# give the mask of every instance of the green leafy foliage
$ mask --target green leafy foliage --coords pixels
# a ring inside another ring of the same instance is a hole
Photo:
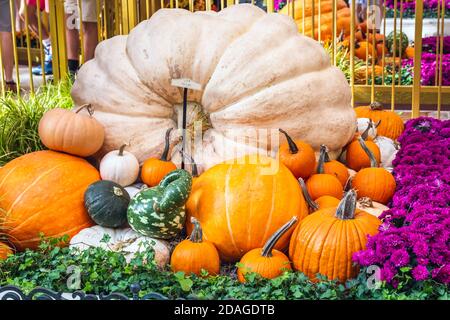
[[[0,97],[0,166],[17,157],[30,152],[41,150],[44,148],[40,140],[38,133],[38,126],[41,118],[45,111],[58,107],[63,108],[72,108],[73,102],[70,93],[72,84],[70,80],[66,80],[55,84],[48,84],[39,88],[35,94],[27,94],[23,96],[18,96],[8,92],[4,97]]]
[[[385,71],[384,74],[384,85],[391,85],[392,83],[392,79],[395,79],[395,84],[399,85],[399,78],[400,80],[400,85],[412,85],[413,83],[413,79],[412,68],[409,66],[403,66],[400,70],[397,66],[396,70],[397,68],[395,75],[392,74],[392,66],[387,66]],[[375,84],[380,85],[382,84],[382,76],[376,76],[375,79]],[[370,76],[368,79],[368,83],[370,84],[372,83],[372,79]]]
[[[209,277],[185,276],[182,272],[172,273],[168,268],[161,270],[153,261],[153,251],[149,250],[137,255],[128,264],[121,254],[104,250],[100,248],[91,248],[83,252],[75,251],[66,247],[60,248],[55,246],[61,239],[42,242],[38,250],[34,251],[29,250],[11,256],[0,264],[0,287],[9,284],[18,286],[28,291],[37,286],[45,287],[56,291],[65,292],[74,291],[78,288],[88,293],[100,293],[121,292],[131,297],[130,285],[139,284],[141,288],[140,296],[155,291],[173,299],[181,297],[203,299],[315,299],[449,299],[448,288],[444,285],[432,281],[414,282],[409,279],[399,279],[397,289],[382,282],[377,289],[370,289],[367,285],[368,276],[363,269],[358,277],[344,284],[322,278],[321,282],[313,283],[304,274],[297,272],[286,272],[280,277],[270,280],[263,279],[255,274],[248,274],[246,284],[239,283],[236,279],[234,266],[223,266],[221,275]],[[72,287],[78,282],[73,279],[77,271],[79,275],[78,287]]]

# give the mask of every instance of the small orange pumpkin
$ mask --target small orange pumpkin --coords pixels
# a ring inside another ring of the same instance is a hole
[[[371,167],[362,169],[353,177],[352,184],[353,188],[357,190],[358,198],[368,197],[370,199],[383,204],[387,204],[394,194],[396,186],[396,182],[392,174],[385,169],[378,167],[378,162],[373,153],[367,146],[365,142],[361,139],[359,142],[361,147],[368,156],[370,160]]]
[[[75,112],[65,109],[57,108],[47,111],[40,120],[38,130],[41,141],[46,147],[52,150],[59,151],[82,157],[87,157],[92,155],[98,151],[102,146],[104,141],[104,128],[96,119],[92,117],[94,111],[90,104],[86,104],[77,109]],[[89,115],[85,115],[79,112],[86,109]]]
[[[280,145],[278,153],[280,161],[291,171],[296,178],[302,177],[303,179],[307,179],[313,172],[316,164],[315,155],[313,148],[308,144],[300,140],[295,141],[288,135],[286,131],[279,129],[279,131],[285,135],[287,141],[288,142]]]
[[[172,162],[168,160],[168,155],[170,147],[170,133],[173,128],[169,128],[166,132],[165,141],[165,147],[162,155],[160,159],[154,158],[150,158],[146,160],[143,164],[141,171],[141,178],[144,183],[150,187],[153,187],[159,184],[162,179],[169,173],[177,169],[176,165]]]
[[[336,207],[338,206],[340,201],[339,199],[332,196],[324,195],[326,196],[322,196],[315,200],[315,202],[318,206],[319,209],[329,208],[332,207]]]
[[[413,59],[414,57],[415,50],[414,47],[410,46],[408,46],[405,50],[405,56],[410,59]]]
[[[381,120],[380,124],[377,128],[378,135],[384,136],[389,138],[395,140],[400,136],[404,129],[404,124],[402,118],[396,113],[392,111],[388,110],[384,110],[382,104],[377,102],[372,102],[369,106],[365,106],[357,107],[354,109],[358,118],[370,118],[373,122],[377,122]]]
[[[241,258],[237,272],[238,278],[241,283],[245,283],[245,274],[252,272],[259,274],[264,278],[271,279],[278,277],[286,270],[291,270],[289,258],[283,253],[273,248],[282,235],[286,233],[299,219],[295,216],[293,218],[274,233],[265,244],[263,248],[257,248],[248,252]]]
[[[209,275],[217,275],[220,270],[220,261],[219,254],[213,243],[203,239],[203,233],[200,224],[196,218],[191,217],[191,222],[194,226],[191,234],[189,238],[180,242],[175,248],[171,257],[171,267],[174,272],[182,271],[187,275],[192,274],[201,275],[202,270],[207,271]]]
[[[375,49],[374,51],[372,44],[366,41],[356,42],[354,52],[355,56],[362,60],[366,61],[366,59],[375,61],[377,58],[377,54]]]
[[[362,147],[361,140],[373,154],[378,163],[380,162],[381,156],[380,150],[378,146],[372,141],[364,141],[363,137],[358,137],[358,140],[353,142],[348,146],[346,154],[346,162],[349,168],[354,169],[352,170],[358,171],[364,168],[370,167],[371,165],[370,159],[368,155]]]
[[[0,260],[5,260],[9,255],[13,254],[13,252],[11,248],[6,244],[2,242],[0,242]]]
[[[345,186],[349,178],[349,174],[348,169],[345,165],[340,162],[336,160],[330,160],[327,150],[326,146],[325,145],[321,145],[320,152],[324,152],[324,157],[319,157],[319,161],[321,158],[324,161],[323,166],[324,173],[329,174],[336,176],[343,186]]]
[[[340,199],[343,194],[343,186],[338,178],[334,175],[325,173],[324,170],[324,161],[325,153],[321,153],[319,157],[318,165],[317,169],[317,173],[311,176],[306,182],[308,192],[313,200],[314,200],[324,195],[330,195]]]
[[[358,273],[358,267],[353,264],[352,257],[355,252],[365,249],[368,234],[372,236],[378,233],[378,228],[382,222],[373,215],[356,208],[356,193],[353,189],[346,194],[337,207],[333,207],[321,209],[308,216],[296,227],[290,241],[289,254],[295,270],[302,272],[314,281],[317,281],[317,274],[321,274],[332,280],[337,279],[342,282],[355,277]]]

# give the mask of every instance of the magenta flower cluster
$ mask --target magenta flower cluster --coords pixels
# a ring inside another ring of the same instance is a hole
[[[421,117],[407,122],[404,132],[399,139],[401,148],[393,162],[397,188],[390,205],[391,209],[383,213],[379,234],[368,239],[366,250],[356,253],[353,257],[354,261],[363,266],[377,265],[381,267],[381,278],[389,283],[394,284],[399,280],[394,277],[401,272],[407,272],[417,281],[431,279],[450,284],[450,120],[442,121],[433,118]]]

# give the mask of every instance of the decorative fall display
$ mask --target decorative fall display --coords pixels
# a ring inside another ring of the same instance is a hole
[[[100,163],[100,174],[103,180],[107,180],[112,181],[119,184],[124,187],[128,186],[134,183],[138,177],[139,173],[139,163],[135,156],[129,152],[124,150],[126,146],[124,143],[119,150],[115,150],[110,152],[103,157]]]
[[[278,153],[279,158],[282,163],[293,173],[296,178],[300,178],[307,179],[314,171],[316,163],[315,153],[311,146],[304,142],[299,140],[294,141],[288,134],[285,130],[280,129],[278,130],[286,136],[287,143],[281,144]]]
[[[19,251],[28,248],[36,248],[40,241],[40,232],[46,237],[60,237],[64,235],[72,236],[82,229],[93,224],[86,211],[83,202],[83,195],[90,184],[100,179],[99,172],[86,161],[77,157],[52,151],[38,151],[20,157],[13,160],[0,169],[0,219],[9,239]]]
[[[341,201],[338,207],[321,209],[306,217],[296,228],[291,238],[289,250],[289,255],[295,269],[304,273],[313,280],[317,280],[317,274],[323,275],[330,279],[337,279],[343,282],[356,276],[358,269],[352,262],[353,253],[364,249],[367,241],[367,235],[376,235],[381,221],[372,215],[356,208],[356,194],[355,190],[349,190]]]
[[[156,238],[167,239],[173,238],[182,230],[185,220],[185,211],[184,206],[191,190],[192,178],[188,171],[180,169],[168,173],[157,186],[140,191],[130,202],[128,209],[128,221],[130,226],[136,231],[144,235]]]
[[[383,136],[396,140],[404,130],[404,126],[403,121],[400,116],[396,113],[392,111],[388,110],[383,110],[383,105],[377,102],[373,102],[368,106],[356,107],[355,111],[358,117],[365,118],[370,118],[375,123],[381,120],[380,124],[377,128],[377,134]]]
[[[83,229],[70,240],[70,247],[75,249],[84,250],[88,249],[91,247],[100,247],[106,250],[122,253],[127,261],[129,263],[136,253],[146,250],[150,247],[154,252],[154,261],[158,266],[163,267],[169,262],[170,252],[168,243],[165,241],[143,236],[137,233],[130,228],[118,229],[107,228],[99,226],[95,226]],[[104,241],[106,237],[109,237],[108,241]]]
[[[66,109],[59,108],[51,109],[44,114],[40,121],[38,130],[42,143],[48,148],[52,150],[59,151],[83,157],[91,156],[96,153],[103,145],[105,132],[102,124],[93,117],[94,113],[93,108],[90,104],[85,104],[73,112]],[[81,114],[85,109],[89,115]]]
[[[319,158],[317,170],[317,173],[311,176],[306,182],[308,192],[313,200],[314,200],[324,195],[330,195],[340,199],[343,194],[343,186],[339,179],[333,174],[329,174],[324,172],[324,165],[326,154],[326,149],[323,145]]]
[[[351,138],[355,130],[355,114],[351,105],[351,91],[343,72],[331,65],[329,56],[318,42],[299,34],[296,23],[288,16],[280,14],[268,14],[252,4],[231,5],[219,12],[193,13],[187,10],[160,10],[132,29],[128,35],[115,37],[101,42],[96,49],[95,58],[80,68],[72,90],[72,96],[77,105],[89,102],[95,107],[95,116],[104,126],[106,131],[105,142],[99,155],[118,149],[125,141],[130,141],[129,150],[142,164],[146,159],[160,155],[164,145],[164,134],[168,128],[179,128],[181,112],[176,112],[183,100],[183,91],[171,85],[172,79],[188,78],[201,85],[201,90],[189,90],[187,95],[188,127],[193,127],[194,120],[201,119],[202,140],[197,142],[203,148],[195,148],[195,153],[191,154],[199,166],[199,173],[218,163],[252,153],[274,154],[279,145],[268,142],[269,129],[274,131],[281,127],[295,140],[300,139],[317,151],[322,143],[330,148],[330,156],[341,149]],[[172,160],[177,165],[180,159],[179,151],[174,153]],[[188,145],[196,135],[188,135]],[[171,140],[179,139],[172,133]],[[273,67],[274,61],[282,62]],[[177,145],[172,150],[179,150]]]
[[[346,154],[346,163],[348,167],[356,171],[366,168],[371,166],[371,161],[367,153],[361,145],[360,141],[363,141],[364,145],[369,149],[374,156],[378,164],[381,157],[380,150],[376,144],[372,141],[364,141],[362,137],[358,137],[358,139],[354,141],[347,147]]]
[[[308,213],[308,207],[302,195],[298,183],[288,168],[278,161],[271,158],[254,155],[227,161],[209,169],[198,177],[193,184],[192,191],[186,204],[187,213],[189,217],[194,216],[201,223],[205,238],[215,244],[223,261],[237,261],[247,252],[255,248],[261,248],[271,235],[288,220],[293,216],[297,216],[300,222]],[[287,231],[274,247],[280,251],[286,247],[291,232]],[[187,223],[188,232],[192,231],[192,225]]]
[[[130,199],[128,192],[120,185],[112,181],[102,180],[94,183],[89,186],[84,195],[84,203],[90,217],[99,225],[104,227],[115,228],[124,225],[127,220],[127,210]]]
[[[319,161],[323,162],[318,164],[318,168],[323,167],[323,173],[333,175],[341,182],[342,186],[345,186],[349,178],[349,174],[348,169],[345,165],[340,162],[336,160],[330,160],[327,150],[327,148],[325,145],[321,145],[320,153],[324,153],[323,157],[319,157]]]
[[[255,248],[248,252],[241,258],[237,271],[238,279],[241,283],[245,283],[245,275],[252,272],[256,273],[264,278],[271,279],[278,277],[286,270],[291,270],[290,262],[288,257],[280,251],[273,249],[278,240],[298,221],[298,217],[294,216],[268,239],[263,248]]]
[[[382,204],[371,200],[371,199],[367,197],[363,197],[359,199],[358,199],[356,208],[359,209],[371,214],[377,217],[378,218],[385,211],[389,210],[389,207],[386,206]]]
[[[358,141],[361,147],[370,159],[370,167],[361,169],[354,177],[352,180],[352,187],[357,190],[358,198],[367,197],[377,202],[385,204],[391,199],[395,191],[396,185],[395,179],[390,172],[383,168],[378,168],[378,162],[373,153],[368,147],[361,137]]]
[[[169,173],[177,169],[176,165],[172,162],[168,160],[168,156],[170,145],[170,133],[173,128],[169,128],[166,132],[165,141],[165,145],[164,150],[160,159],[154,158],[150,158],[145,161],[142,167],[141,173],[141,177],[142,181],[150,187],[153,187],[159,184],[164,177]]]
[[[4,260],[5,259],[11,254],[13,254],[13,252],[11,248],[6,244],[2,242],[0,242],[0,260]]]
[[[192,274],[201,275],[202,270],[207,271],[209,275],[217,275],[220,270],[220,261],[219,254],[213,243],[203,239],[203,233],[200,224],[197,219],[191,216],[191,222],[194,226],[189,238],[180,242],[175,248],[171,257],[171,267],[174,272],[182,271],[187,275]]]
[[[381,136],[379,136],[373,140],[376,143],[380,150],[381,156],[381,166],[387,170],[391,170],[392,168],[392,162],[396,155],[399,149],[399,144],[397,143],[393,140],[389,138]]]

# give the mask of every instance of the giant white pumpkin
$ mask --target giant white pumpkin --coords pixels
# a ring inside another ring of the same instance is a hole
[[[191,152],[201,171],[227,159],[255,152],[271,154],[278,148],[278,128],[283,128],[295,139],[300,139],[310,144],[317,150],[325,143],[331,152],[340,150],[352,137],[356,128],[356,116],[351,106],[351,92],[344,75],[338,68],[331,66],[329,57],[319,43],[298,33],[295,22],[286,15],[266,13],[257,7],[249,4],[229,6],[220,12],[192,12],[181,9],[160,9],[148,20],[142,22],[133,29],[128,36],[118,36],[100,43],[96,50],[94,59],[88,62],[80,69],[72,93],[77,106],[88,102],[96,108],[95,116],[105,127],[105,141],[101,154],[117,149],[126,141],[130,141],[129,151],[135,155],[141,163],[147,158],[160,156],[164,143],[164,134],[169,127],[180,128],[181,122],[178,116],[183,95],[182,89],[172,86],[172,79],[189,78],[201,85],[201,90],[188,92],[188,126],[192,129],[194,120],[201,119],[203,135],[195,141],[195,150]],[[174,130],[171,138],[175,145],[180,131]],[[273,130],[271,140],[267,136],[265,130]]]

